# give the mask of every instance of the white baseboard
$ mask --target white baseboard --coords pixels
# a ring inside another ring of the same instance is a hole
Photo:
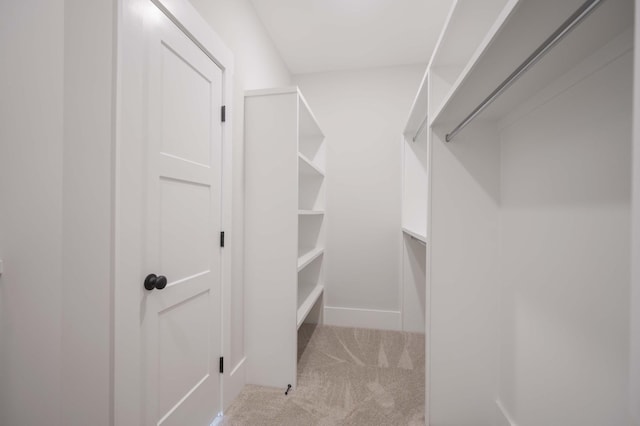
[[[504,407],[500,399],[496,400],[496,412],[497,426],[518,426],[513,419]]]
[[[349,308],[334,307],[324,306],[324,324],[329,325],[348,327],[366,328],[388,330],[402,330],[402,319],[400,311],[389,311]]]
[[[226,410],[242,390],[246,382],[246,357],[243,357],[237,365],[232,370],[229,375],[225,376],[223,401],[223,409]]]

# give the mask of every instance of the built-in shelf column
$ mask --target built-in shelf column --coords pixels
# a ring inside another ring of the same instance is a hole
[[[313,307],[322,307],[323,283],[325,210],[324,136],[305,100],[296,88],[251,91],[246,93],[245,102],[246,201],[245,216],[245,287],[247,326],[247,383],[286,388],[289,384],[296,387],[297,354],[297,329],[306,321],[316,321]]]

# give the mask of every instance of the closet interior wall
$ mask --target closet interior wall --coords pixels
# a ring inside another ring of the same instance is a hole
[[[419,287],[403,287],[402,276],[404,267],[402,255],[404,241],[400,230],[402,223],[402,202],[401,191],[403,151],[398,132],[405,124],[416,89],[427,65],[416,65],[295,75],[294,80],[299,86],[312,107],[326,135],[327,192],[325,295],[324,322],[328,324],[341,326],[414,331],[423,330],[424,278],[420,280]],[[426,205],[425,194],[415,201]],[[421,274],[419,268],[408,272]],[[406,243],[418,246],[413,240]],[[424,247],[415,248],[424,252]]]
[[[631,424],[628,417],[631,171],[633,59],[632,0],[607,0],[449,143],[444,137],[584,1],[491,1],[477,5],[470,1],[456,1],[429,68],[429,95],[431,159],[427,271],[427,335],[427,406],[430,425]]]

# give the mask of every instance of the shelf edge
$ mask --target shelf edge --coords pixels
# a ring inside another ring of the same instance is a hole
[[[326,137],[315,115],[311,109],[306,99],[301,92],[297,86],[296,90],[298,94],[300,102],[303,104],[310,116],[315,125],[319,131],[319,135],[324,139]]]
[[[512,14],[516,9],[521,0],[509,0],[504,7],[488,31],[480,44],[464,66],[460,74],[440,104],[435,109],[434,114],[430,117],[429,124],[430,127],[436,124],[442,118],[442,114],[451,101],[458,93],[460,89],[474,70],[474,68],[490,47],[500,32],[503,27],[511,17]]]
[[[302,324],[319,298],[322,294],[324,290],[324,286],[322,284],[318,283],[297,310],[297,329],[299,329]]]
[[[427,68],[424,74],[415,96],[407,119],[404,128],[403,134],[412,136],[417,131],[419,126],[428,114],[428,90],[427,86],[428,82],[429,69]],[[415,126],[411,126],[414,115],[417,114],[416,110],[420,107],[420,103],[423,99],[425,104],[424,111],[424,117],[418,117],[419,121],[416,128],[412,128]]]
[[[425,243],[426,244],[427,243],[427,239],[426,235],[421,234],[415,231],[411,230],[406,227],[402,226],[402,232],[416,239]]]
[[[324,171],[323,171],[306,157],[302,153],[298,153],[298,157],[305,163],[315,171],[315,172],[323,177],[325,176]]]
[[[324,248],[317,248],[307,253],[302,256],[298,257],[298,266],[297,270],[299,272],[324,253]]]
[[[287,87],[282,87],[262,89],[255,89],[245,90],[244,95],[245,97],[264,96],[284,94],[292,94],[299,93],[298,86],[289,86]]]

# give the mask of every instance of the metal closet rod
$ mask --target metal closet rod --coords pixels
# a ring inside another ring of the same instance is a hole
[[[550,36],[514,71],[486,98],[457,126],[449,133],[445,137],[446,142],[450,142],[457,134],[494,101],[519,78],[535,64],[572,30],[600,5],[603,0],[589,0],[584,3]]]
[[[422,132],[424,130],[428,120],[428,115],[426,115],[420,125],[412,139],[413,141],[414,143],[418,137]]]

